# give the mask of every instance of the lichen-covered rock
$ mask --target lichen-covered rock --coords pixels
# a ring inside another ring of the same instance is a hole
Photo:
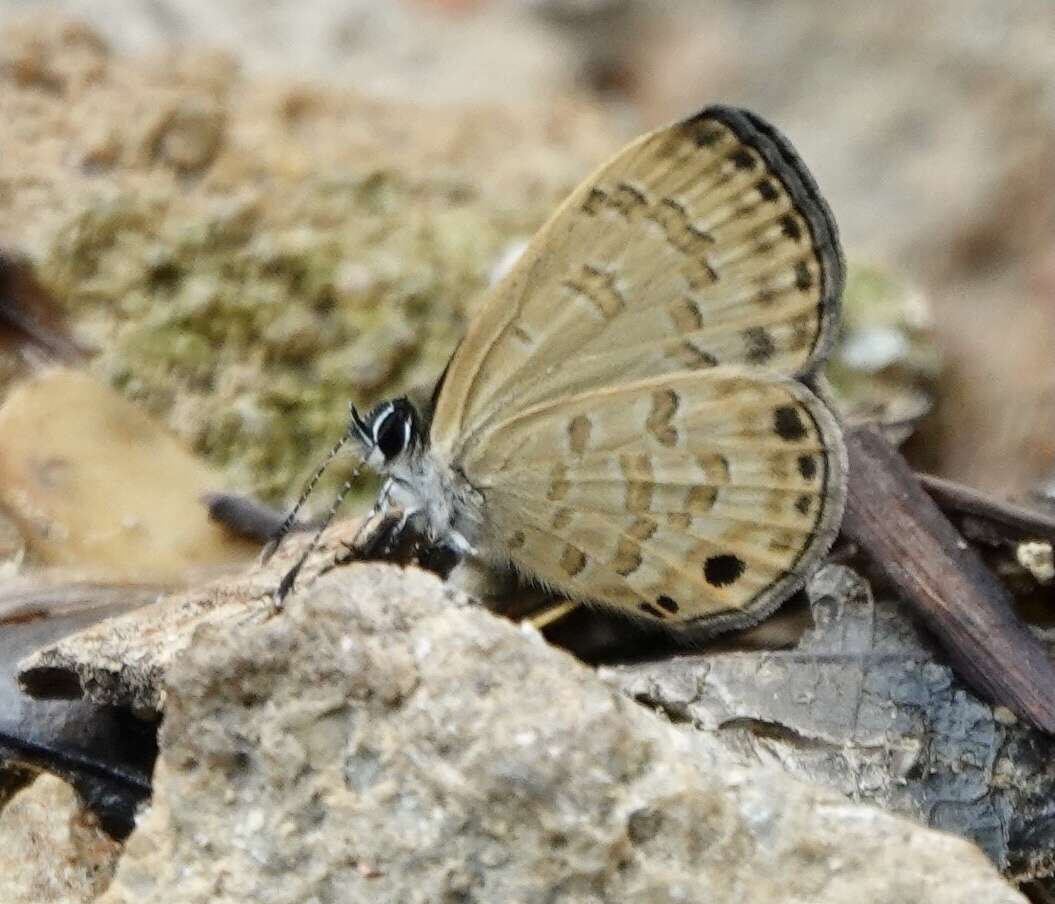
[[[493,266],[510,244],[530,234],[584,173],[619,143],[593,107],[569,101],[496,108],[435,109],[406,102],[372,102],[351,91],[244,79],[233,59],[190,50],[149,60],[122,58],[86,26],[50,19],[9,26],[0,35],[0,119],[6,124],[0,168],[0,243],[13,244],[35,263],[41,283],[67,305],[76,339],[93,351],[91,369],[158,415],[213,462],[225,467],[229,484],[274,499],[293,488],[342,428],[349,400],[362,403],[430,381],[440,373]]]
[[[104,833],[94,818],[82,809],[72,788],[57,777],[42,775],[15,796],[0,813],[0,900],[8,904],[86,904],[94,900],[109,884],[121,846]]]
[[[978,852],[964,842],[792,781],[774,771],[745,769],[723,761],[713,747],[637,706],[537,636],[479,610],[421,571],[376,565],[351,567],[325,577],[291,599],[284,614],[236,632],[204,628],[172,671],[153,801],[132,836],[104,902],[379,902],[771,902],[1022,902]]]

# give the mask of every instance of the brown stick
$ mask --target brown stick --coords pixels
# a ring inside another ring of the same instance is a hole
[[[917,477],[925,490],[946,514],[968,515],[990,523],[997,527],[1000,533],[1009,540],[1042,540],[1055,543],[1055,517],[1021,506],[996,499],[980,491],[947,479],[920,473]]]
[[[848,502],[842,531],[873,560],[937,635],[963,679],[993,703],[1003,704],[1044,731],[1055,734],[1055,665],[1047,658],[1044,648],[1013,613],[1010,595],[940,511],[902,457],[873,427],[851,429],[846,436],[850,467]]]

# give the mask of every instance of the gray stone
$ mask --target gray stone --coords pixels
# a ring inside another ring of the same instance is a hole
[[[220,623],[204,624],[170,669],[153,804],[141,817],[103,902],[430,902],[880,902],[1022,902],[973,845],[805,785],[769,769],[749,769],[731,763],[709,736],[685,731],[637,705],[539,636],[472,606],[429,574],[382,565],[358,565],[329,574],[293,596],[283,614],[234,632]]]
[[[107,887],[121,846],[104,833],[96,820],[83,811],[72,788],[55,776],[42,775],[15,796],[0,814],[0,900],[7,904],[86,904]]]

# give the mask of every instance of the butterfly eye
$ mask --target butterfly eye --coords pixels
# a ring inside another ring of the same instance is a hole
[[[391,410],[383,415],[374,426],[373,431],[375,443],[382,453],[387,461],[391,461],[402,453],[410,443],[411,427],[409,422],[403,415]]]

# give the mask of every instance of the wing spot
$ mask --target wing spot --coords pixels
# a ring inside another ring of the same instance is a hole
[[[566,544],[564,548],[560,563],[561,567],[569,577],[575,577],[581,573],[586,567],[587,561],[585,554],[580,550],[570,544]]]
[[[721,141],[725,135],[725,130],[705,118],[693,118],[683,123],[682,128],[698,147],[708,148],[712,147]]]
[[[798,457],[797,462],[797,467],[800,474],[804,480],[811,481],[815,478],[817,471],[817,464],[814,458],[810,455],[805,454]]]
[[[672,614],[676,614],[679,610],[677,602],[670,597],[665,595],[660,595],[656,601],[656,605]]]
[[[625,508],[631,512],[646,512],[650,510],[653,497],[653,471],[649,455],[641,454],[636,456],[622,455],[619,460],[621,470],[626,482]]]
[[[705,256],[707,248],[715,242],[714,238],[708,233],[694,226],[684,206],[672,198],[664,198],[648,212],[648,216],[661,227],[669,244],[684,255],[691,269],[688,275],[692,286],[709,286],[717,282],[719,278],[717,271],[710,265]]]
[[[766,202],[772,202],[777,200],[779,196],[779,192],[771,179],[763,179],[758,183],[756,187],[762,200]]]
[[[569,422],[568,430],[569,444],[572,451],[577,455],[581,455],[586,451],[592,431],[592,423],[586,415],[578,415]]]
[[[676,349],[675,356],[689,369],[701,369],[715,366],[719,363],[717,358],[712,354],[698,348],[692,341],[684,340]]]
[[[813,499],[810,495],[804,494],[798,497],[795,503],[795,508],[800,514],[804,516],[809,514],[812,504]]]
[[[749,170],[754,168],[755,164],[754,156],[745,148],[741,147],[729,155],[729,160],[737,170]]]
[[[578,277],[566,280],[564,285],[591,303],[606,320],[611,320],[620,314],[626,306],[625,300],[616,288],[614,275],[590,264],[585,264]]]
[[[796,217],[790,214],[788,214],[781,218],[779,222],[783,235],[797,243],[803,237],[802,229]]]
[[[795,347],[800,348],[806,347],[810,345],[813,339],[814,333],[814,320],[811,314],[803,314],[793,320],[791,324],[793,337],[795,343]]]
[[[640,603],[639,606],[640,610],[654,618],[661,619],[665,619],[666,615],[661,611],[649,603]]]
[[[790,533],[781,533],[776,535],[770,540],[769,545],[770,550],[780,553],[786,553],[791,551],[796,548],[796,542],[794,536]]]
[[[679,332],[688,333],[703,329],[703,317],[696,302],[687,296],[682,296],[671,301],[668,307],[674,326]]]
[[[625,537],[621,537],[617,544],[615,557],[612,561],[612,567],[614,571],[624,577],[628,576],[638,569],[642,563],[642,558],[638,545]]]
[[[568,526],[572,519],[573,513],[572,509],[565,507],[561,507],[556,510],[552,519],[551,525],[554,530],[561,530]]]
[[[651,539],[658,529],[657,523],[651,518],[635,518],[628,529],[628,535],[640,543]]]
[[[772,337],[766,328],[762,326],[757,326],[746,329],[743,335],[746,348],[746,357],[749,363],[759,365],[767,363],[774,355],[776,348]]]
[[[582,211],[590,216],[597,215],[604,208],[608,206],[610,202],[608,195],[601,189],[597,187],[592,187],[589,192],[582,206]]]
[[[704,565],[704,576],[708,583],[716,587],[723,587],[733,584],[742,576],[746,569],[746,563],[737,556],[730,554],[721,554],[707,558]]]
[[[546,498],[551,501],[558,501],[564,498],[567,494],[570,488],[570,483],[567,479],[567,471],[566,467],[558,462],[552,466],[550,487]]]
[[[804,292],[812,288],[813,284],[813,279],[809,269],[808,264],[804,261],[800,261],[796,264],[795,273],[795,284],[797,289]]]
[[[518,325],[512,329],[513,335],[523,343],[529,346],[534,346],[535,344],[534,338],[522,326]]]
[[[525,545],[526,539],[525,534],[519,530],[515,530],[510,536],[508,540],[508,545],[509,549],[514,550],[520,549]]]
[[[691,525],[692,518],[690,513],[686,512],[672,512],[667,514],[667,520],[669,525],[676,530],[688,530]]]
[[[697,465],[704,473],[709,483],[724,485],[730,482],[730,466],[727,457],[720,453],[707,453],[696,456]]]
[[[650,207],[648,197],[637,188],[627,183],[619,183],[609,200],[612,208],[625,218],[631,220],[644,209]]]
[[[709,485],[698,485],[690,488],[687,494],[685,503],[690,512],[697,513],[706,513],[712,509],[717,500],[718,491],[717,487]]]
[[[783,440],[787,442],[801,441],[807,434],[800,412],[794,406],[786,405],[775,408],[773,426],[776,434]]]
[[[680,403],[680,399],[676,392],[670,389],[662,389],[654,392],[652,399],[652,411],[646,422],[646,427],[661,445],[668,447],[676,446],[678,439],[678,432],[671,424],[671,420],[677,411]]]

